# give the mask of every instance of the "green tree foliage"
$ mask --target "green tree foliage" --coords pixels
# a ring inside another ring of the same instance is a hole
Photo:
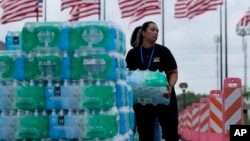
[[[197,102],[199,102],[200,98],[204,97],[208,97],[208,94],[196,94],[193,92],[188,91],[184,93],[185,97],[185,105],[184,105],[185,107],[190,106],[194,103]],[[183,105],[184,101],[182,100],[184,99],[183,92],[182,94],[178,94],[177,97],[178,109],[181,111],[183,109]]]
[[[243,92],[243,97],[248,98],[250,97],[250,91],[245,91],[247,92]]]

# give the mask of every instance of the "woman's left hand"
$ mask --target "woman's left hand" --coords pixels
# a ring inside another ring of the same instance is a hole
[[[169,85],[170,86],[167,86],[168,91],[165,93],[163,93],[163,97],[168,98],[172,97],[171,96],[172,91],[173,87]]]

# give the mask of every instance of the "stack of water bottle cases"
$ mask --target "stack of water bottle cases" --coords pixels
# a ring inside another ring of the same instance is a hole
[[[9,32],[6,36],[6,49],[0,53],[0,140],[12,141],[13,140],[42,140],[46,141],[69,140],[82,140],[129,141],[133,140],[134,114],[132,107],[132,90],[126,82],[125,75],[125,62],[124,57],[126,50],[125,39],[125,35],[118,25],[112,22],[107,21],[93,22],[79,22],[70,23],[64,22],[45,22],[47,23],[28,22],[24,24],[22,31],[14,32]]]

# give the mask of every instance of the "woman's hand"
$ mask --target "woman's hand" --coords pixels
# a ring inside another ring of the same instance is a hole
[[[163,93],[163,97],[168,98],[172,97],[171,96],[172,91],[173,87],[172,85],[168,85],[167,88],[168,91],[165,93]]]

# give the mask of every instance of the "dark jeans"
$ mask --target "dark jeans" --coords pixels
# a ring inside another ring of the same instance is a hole
[[[166,141],[177,141],[179,140],[178,133],[178,113],[176,97],[174,90],[171,96],[170,103],[169,105],[158,104],[157,106],[153,106],[152,104],[143,105],[139,104],[135,104],[133,105],[137,127],[137,130],[139,134],[139,137],[140,141],[154,141],[154,130],[155,118],[157,117],[161,125],[162,129],[162,133],[165,138]]]

